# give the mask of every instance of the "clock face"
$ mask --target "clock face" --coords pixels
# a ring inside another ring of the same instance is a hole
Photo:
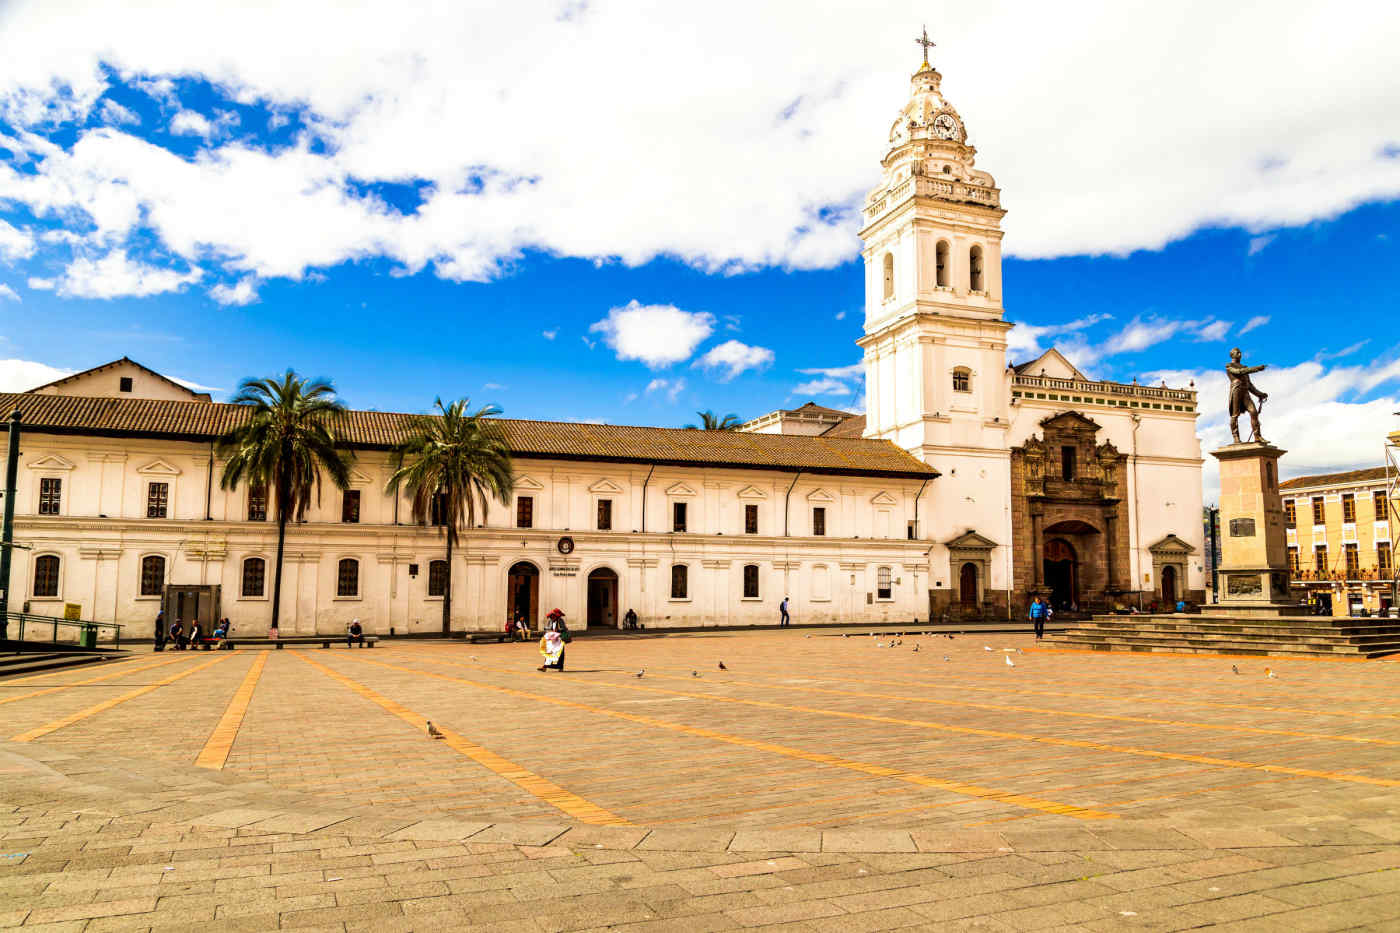
[[[946,113],[940,113],[934,120],[932,125],[935,135],[942,139],[955,139],[958,135],[958,123],[954,117]]]

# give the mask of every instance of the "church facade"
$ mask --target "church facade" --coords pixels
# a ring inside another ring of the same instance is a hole
[[[1014,366],[1008,359],[1001,272],[1001,195],[991,175],[979,169],[961,117],[941,93],[941,75],[925,60],[889,133],[882,178],[864,205],[866,415],[809,405],[760,416],[735,433],[500,419],[516,463],[517,493],[465,534],[448,575],[441,529],[412,524],[407,499],[384,492],[392,451],[411,415],[350,410],[337,429],[355,459],[349,490],[328,489],[288,535],[281,616],[284,633],[339,632],[355,617],[371,632],[438,632],[444,591],[450,576],[455,630],[494,630],[519,614],[536,623],[552,608],[562,608],[576,626],[616,627],[630,608],[648,628],[773,624],[786,597],[796,623],[908,622],[933,618],[1021,618],[1033,594],[1068,610],[1202,599],[1201,460],[1194,390],[1090,380],[1055,349]],[[243,415],[125,358],[1,400],[24,417],[10,608],[133,624],[143,634],[159,608],[188,621],[228,617],[244,632],[267,627],[277,531],[267,501],[246,489],[224,491],[214,441]]]

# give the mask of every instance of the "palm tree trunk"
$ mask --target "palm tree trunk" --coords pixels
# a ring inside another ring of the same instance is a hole
[[[278,522],[278,534],[272,610],[271,628],[279,628],[280,606],[280,597],[282,582],[285,535],[287,520],[284,510],[279,509]]]
[[[452,564],[453,536],[450,532],[446,536],[446,575],[443,604],[442,633],[445,636],[450,634],[451,603],[452,589]]]

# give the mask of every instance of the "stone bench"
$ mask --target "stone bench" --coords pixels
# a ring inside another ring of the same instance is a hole
[[[235,637],[229,640],[231,647],[274,647],[279,650],[288,645],[312,645],[319,644],[324,649],[329,649],[332,645],[347,640],[345,635],[319,635],[317,636],[292,636],[276,638],[255,638]],[[362,647],[373,648],[378,640],[378,636],[364,635]]]

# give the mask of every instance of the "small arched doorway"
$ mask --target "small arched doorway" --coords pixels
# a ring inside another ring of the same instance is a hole
[[[602,566],[589,573],[587,580],[587,627],[619,627],[617,607],[618,601],[618,574],[609,568]]]
[[[959,597],[962,608],[969,611],[977,609],[978,603],[978,592],[977,565],[969,561],[962,565],[959,575]]]
[[[1050,597],[1051,605],[1061,611],[1078,605],[1078,566],[1077,553],[1071,544],[1063,538],[1053,538],[1045,542],[1043,564],[1045,584],[1051,591]]]
[[[1161,588],[1164,607],[1167,611],[1171,611],[1178,600],[1178,588],[1177,571],[1174,565],[1163,565],[1161,572]]]
[[[539,590],[539,571],[532,563],[521,561],[511,566],[508,572],[507,591],[507,613],[510,620],[521,616],[527,621],[532,629],[538,628]]]

